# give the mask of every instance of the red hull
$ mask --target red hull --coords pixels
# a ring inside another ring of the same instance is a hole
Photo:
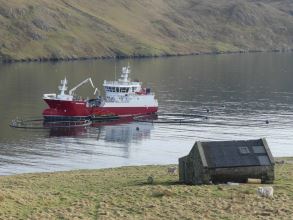
[[[59,100],[45,99],[46,103],[51,107],[43,111],[43,116],[47,118],[52,117],[88,117],[109,116],[127,116],[140,115],[156,113],[159,107],[87,107],[85,101],[65,101]]]
[[[44,110],[43,113],[44,116],[64,116],[81,117],[85,117],[90,115],[90,109],[86,107],[86,102],[82,101],[65,101],[48,99],[44,99],[47,104],[48,104],[50,108]]]
[[[158,107],[94,107],[93,106],[91,115],[93,116],[98,115],[96,116],[106,115],[123,116],[127,116],[140,115],[147,114],[156,113],[158,109]]]

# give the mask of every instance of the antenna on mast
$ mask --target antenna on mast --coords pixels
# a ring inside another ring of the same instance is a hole
[[[131,56],[130,54],[128,57],[128,68],[130,66],[130,62]]]
[[[116,73],[117,75],[116,71],[117,73],[116,60],[116,56],[114,57],[115,67],[115,82],[116,80]]]
[[[130,60],[131,56],[132,55],[128,56],[128,66],[127,67],[129,71],[128,73],[130,74]]]

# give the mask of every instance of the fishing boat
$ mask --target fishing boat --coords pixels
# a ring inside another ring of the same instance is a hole
[[[58,94],[52,93],[43,95],[43,100],[47,103],[49,107],[43,111],[43,116],[45,120],[84,120],[91,119],[91,120],[103,118],[118,117],[128,117],[140,115],[155,114],[158,109],[158,102],[155,98],[155,94],[151,92],[150,88],[143,88],[141,82],[137,81],[130,81],[129,74],[131,73],[129,65],[122,68],[120,79],[113,81],[104,81],[103,85],[105,94],[103,98],[98,89],[94,87],[92,80],[88,78],[80,83],[76,86],[70,89],[68,93],[66,92],[68,88],[68,79],[61,80],[61,84],[59,87],[60,93]],[[94,99],[84,99],[81,97],[76,95],[75,92],[78,88],[88,82],[95,89],[94,93],[95,97]]]

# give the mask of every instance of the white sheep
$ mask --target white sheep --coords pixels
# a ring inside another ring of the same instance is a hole
[[[258,187],[257,192],[258,195],[263,197],[272,198],[273,196],[274,191],[273,187],[269,186],[267,187]]]

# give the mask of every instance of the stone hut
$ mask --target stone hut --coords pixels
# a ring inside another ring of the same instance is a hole
[[[238,182],[246,182],[248,178],[254,178],[261,179],[261,183],[273,183],[274,179],[274,160],[265,138],[261,139],[255,140],[224,141],[206,142],[196,142],[188,155],[179,159],[179,181],[186,184],[209,184],[210,182],[215,183]]]

